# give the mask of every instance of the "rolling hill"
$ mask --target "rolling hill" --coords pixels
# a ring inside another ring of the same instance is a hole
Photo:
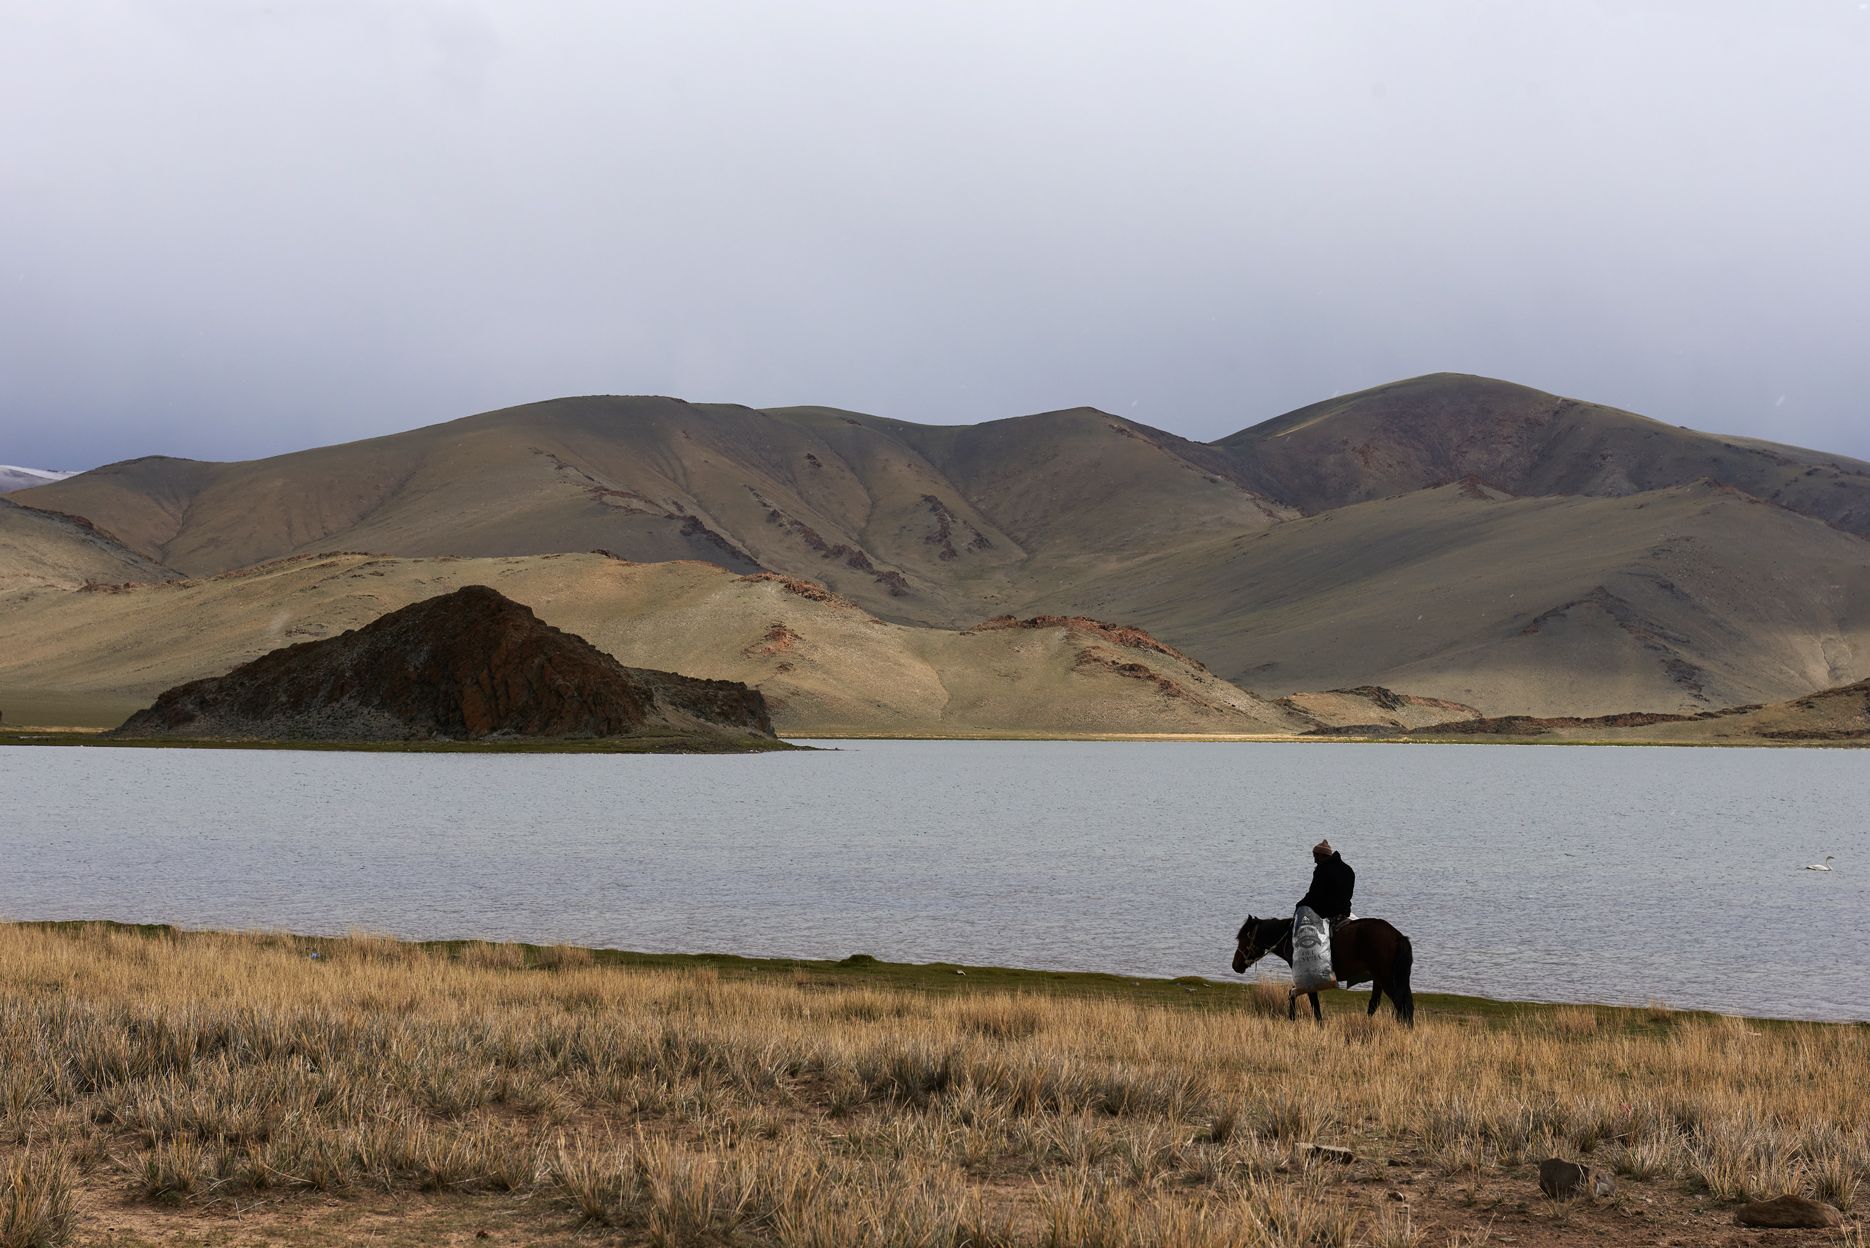
[[[10,724],[112,726],[171,686],[221,674],[285,644],[331,637],[410,604],[469,585],[485,585],[532,608],[545,623],[582,637],[626,665],[742,682],[762,690],[779,731],[831,735],[951,735],[1200,732],[1239,734],[1304,732],[1323,720],[1241,691],[1146,635],[1085,620],[995,620],[965,631],[888,623],[817,585],[768,573],[740,574],[696,560],[635,564],[596,554],[509,557],[404,559],[337,554],[294,558],[214,578],[15,598],[0,604],[0,706]]]
[[[1870,462],[1756,440],[1707,434],[1502,381],[1459,374],[1437,374],[1396,382],[1300,408],[1225,438],[1217,444],[1234,458],[1241,481],[1308,514],[1467,480],[1514,495],[1615,497],[1712,480],[1860,535],[1870,534]]]
[[[0,497],[0,596],[31,590],[70,590],[92,582],[157,581],[171,579],[177,574],[131,550],[82,519],[20,506]]]
[[[904,628],[904,648],[957,646],[989,617],[1083,616],[1138,625],[1266,705],[1299,692],[1379,686],[1492,714],[1593,715],[1624,711],[1679,712],[1785,699],[1870,676],[1870,463],[1700,432],[1486,378],[1438,373],[1315,404],[1204,445],[1085,407],[969,426],[927,426],[828,408],[758,409],[655,397],[562,399],[497,411],[391,436],[235,464],[145,457],[14,494],[15,501],[85,517],[144,560],[200,578],[335,548],[413,559],[526,557],[596,551],[637,563],[701,560],[741,576],[763,573],[821,583],[881,626]],[[857,683],[884,707],[856,713],[831,693],[814,724],[938,723],[868,677]],[[942,651],[943,697],[964,686],[962,650]],[[954,723],[1016,724],[1011,710],[955,711]],[[1029,727],[1097,719],[1096,712],[1035,710]],[[1189,730],[1211,730],[1206,711],[1186,719]]]

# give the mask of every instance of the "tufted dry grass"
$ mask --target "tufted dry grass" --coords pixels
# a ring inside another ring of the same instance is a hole
[[[357,1201],[392,1192],[517,1199],[531,1215],[596,1238],[664,1245],[1125,1245],[1337,1245],[1447,1242],[1464,1218],[1388,1188],[1420,1175],[1421,1191],[1468,1192],[1524,1179],[1545,1155],[1583,1158],[1670,1202],[1722,1202],[1799,1190],[1857,1212],[1870,1179],[1870,1029],[1670,1018],[1658,1026],[1571,1006],[1496,1025],[1337,1017],[1324,1029],[1239,1011],[996,992],[945,995],[603,966],[585,952],[474,945],[443,953],[376,938],[310,943],[287,938],[0,926],[0,1248],[81,1243],[86,1210],[125,1200],[153,1209],[238,1211],[297,1196]],[[1314,1161],[1303,1146],[1320,1140],[1352,1148],[1357,1167]]]

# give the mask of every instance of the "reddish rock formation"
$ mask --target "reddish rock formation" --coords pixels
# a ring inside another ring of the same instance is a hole
[[[1405,693],[1379,685],[1362,685],[1331,690],[1298,692],[1279,699],[1275,704],[1293,713],[1315,721],[1317,731],[1350,732],[1356,735],[1380,735],[1423,728],[1430,724],[1455,721],[1474,722],[1483,719],[1481,710],[1455,701]]]
[[[818,583],[770,572],[761,572],[741,576],[737,579],[743,583],[776,583],[786,591],[808,600],[848,608],[855,608],[855,604]]]
[[[1122,677],[1150,682],[1165,696],[1204,703],[1179,683],[1142,663],[1123,660],[1115,656],[1091,648],[1080,652],[1073,664],[1074,670],[1103,670]]]
[[[789,651],[803,639],[783,622],[772,622],[760,638],[743,649],[743,655],[751,658],[775,656]]]
[[[1324,726],[1313,730],[1309,735],[1374,736],[1473,735],[1528,736],[1542,735],[1557,729],[1598,727],[1613,728],[1643,727],[1714,717],[1710,714],[1693,715],[1641,712],[1626,712],[1596,717],[1540,717],[1517,715],[1463,719],[1411,728],[1382,723]]]
[[[361,629],[272,651],[225,675],[173,687],[116,731],[122,736],[347,741],[607,738],[636,736],[772,737],[772,727],[762,694],[737,682],[698,679],[667,672],[625,667],[583,639],[542,623],[530,609],[484,586],[470,586],[393,611]]]
[[[831,544],[815,529],[778,508],[750,483],[744,487],[759,506],[765,509],[768,523],[789,530],[809,549],[826,559],[841,561],[848,567],[869,574],[895,597],[907,592],[907,583],[899,572],[879,570],[864,550],[843,543]]]
[[[1044,615],[1021,619],[1011,614],[989,618],[968,631],[974,632],[1015,629],[1035,630],[1052,628],[1091,633],[1117,645],[1156,653],[1172,658],[1205,673],[1207,668],[1196,659],[1158,640],[1146,631],[1134,626],[1112,624],[1081,616]]]

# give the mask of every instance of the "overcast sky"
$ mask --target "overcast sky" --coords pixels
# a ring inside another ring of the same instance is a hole
[[[152,452],[235,459],[381,433],[560,394],[651,393],[762,405],[825,403],[922,421],[963,422],[1086,403],[1206,439],[1328,395],[1437,369],[1486,373],[1692,425],[1870,455],[1870,5],[1854,0],[1626,2],[958,3],[467,0],[0,0],[0,461],[69,469]]]

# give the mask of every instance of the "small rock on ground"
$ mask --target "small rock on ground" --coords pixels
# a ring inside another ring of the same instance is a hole
[[[1564,1200],[1572,1198],[1589,1190],[1590,1170],[1587,1166],[1557,1158],[1548,1158],[1539,1165],[1539,1183],[1541,1192],[1555,1200]]]
[[[1742,1226],[1782,1229],[1820,1229],[1840,1226],[1843,1218],[1837,1209],[1827,1204],[1792,1194],[1786,1194],[1767,1200],[1750,1202],[1736,1211],[1735,1221]]]
[[[1350,1149],[1339,1146],[1314,1143],[1300,1143],[1299,1148],[1301,1153],[1314,1158],[1347,1164],[1355,1161],[1355,1155]]]

